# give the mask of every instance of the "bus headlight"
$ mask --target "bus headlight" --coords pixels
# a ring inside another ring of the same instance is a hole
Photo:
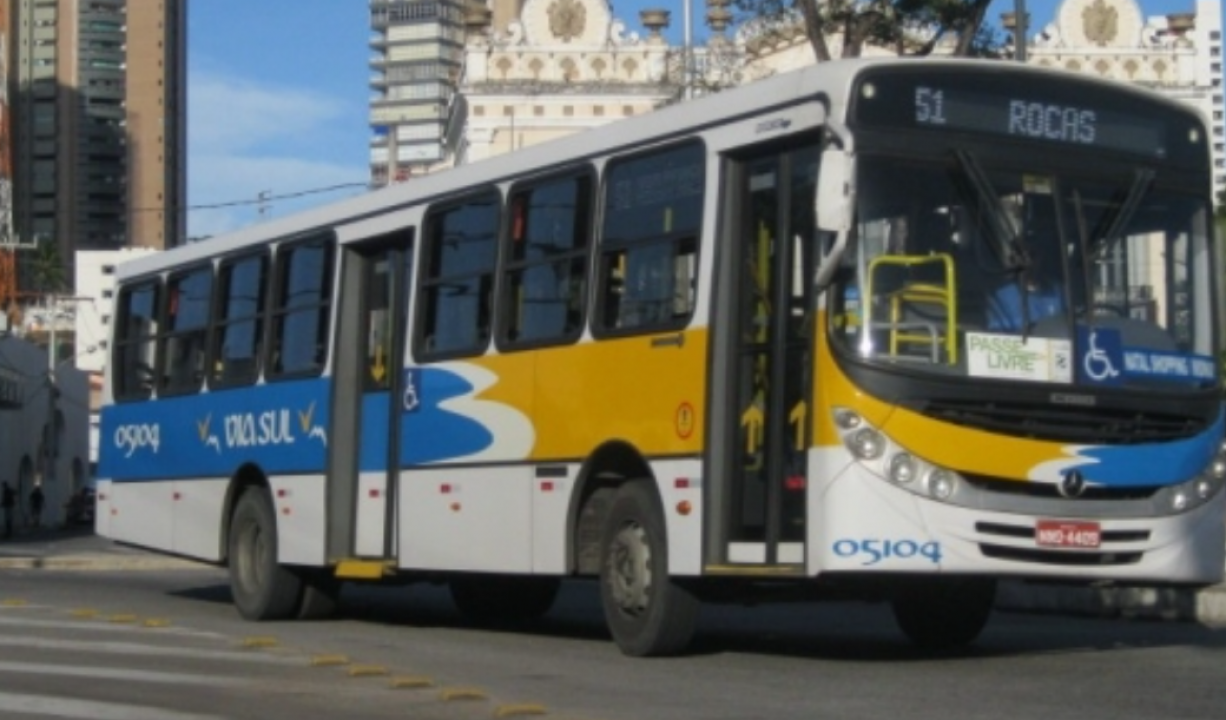
[[[835,408],[833,412],[834,423],[844,444],[859,463],[874,474],[887,480],[895,486],[919,496],[944,502],[956,502],[960,491],[964,484],[958,472],[934,465],[914,455],[891,440],[887,435],[871,425],[860,414],[845,408]]]
[[[953,495],[957,485],[957,478],[955,474],[950,471],[940,468],[936,468],[928,474],[926,482],[926,489],[931,496],[939,500],[946,501]]]
[[[889,479],[897,484],[905,484],[911,482],[917,474],[916,461],[910,454],[904,452],[894,455],[891,459],[889,465]]]
[[[884,437],[876,429],[866,427],[858,430],[850,435],[847,444],[858,459],[865,460],[876,459],[882,455],[885,444]]]
[[[1226,444],[1222,445],[1216,455],[1197,476],[1188,481],[1164,489],[1160,497],[1158,511],[1177,514],[1190,511],[1208,502],[1226,486]]]

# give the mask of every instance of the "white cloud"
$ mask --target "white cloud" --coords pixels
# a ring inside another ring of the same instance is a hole
[[[254,204],[208,209],[191,209],[188,215],[188,237],[219,234],[261,220],[256,200],[260,192],[283,196],[366,180],[368,169],[363,151],[365,136],[360,116],[338,99],[297,87],[261,85],[213,73],[193,72],[190,79],[188,133],[189,137],[188,190],[190,207],[250,201]],[[284,215],[361,192],[353,188],[342,191],[306,195],[296,199],[272,200],[265,205],[265,219]]]

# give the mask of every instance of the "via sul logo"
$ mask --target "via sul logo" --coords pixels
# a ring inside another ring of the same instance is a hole
[[[212,414],[210,413],[202,420],[196,421],[197,434],[202,443],[207,447],[212,447],[219,455],[221,452],[219,438],[211,432],[211,422]]]
[[[294,411],[289,408],[281,408],[255,413],[239,413],[226,415],[223,419],[224,436],[226,448],[257,448],[294,445],[300,436],[319,441],[323,446],[327,446],[326,428],[314,422],[316,405],[313,401],[305,410]],[[209,432],[210,416],[196,426],[201,440],[207,446],[212,446],[215,438]]]

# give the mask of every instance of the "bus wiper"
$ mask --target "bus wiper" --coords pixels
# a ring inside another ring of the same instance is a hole
[[[1008,217],[990,180],[974,156],[966,150],[960,149],[953,152],[975,193],[977,202],[987,223],[990,235],[997,244],[997,255],[1006,269],[1020,273],[1030,266],[1030,258],[1016,226]]]
[[[1114,216],[1109,217],[1109,223],[1106,230],[1100,237],[1096,245],[1096,249],[1111,246],[1121,233],[1123,229],[1131,220],[1140,204],[1141,199],[1146,195],[1154,179],[1154,170],[1147,168],[1137,169],[1132,184],[1123,202],[1117,206]]]

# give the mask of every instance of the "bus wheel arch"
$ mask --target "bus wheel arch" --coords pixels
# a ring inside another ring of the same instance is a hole
[[[602,534],[614,495],[622,484],[634,478],[648,478],[652,476],[650,465],[636,448],[624,441],[610,441],[599,447],[588,456],[579,472],[575,491],[571,496],[566,528],[569,528],[567,566],[578,575],[594,576],[600,574]]]

